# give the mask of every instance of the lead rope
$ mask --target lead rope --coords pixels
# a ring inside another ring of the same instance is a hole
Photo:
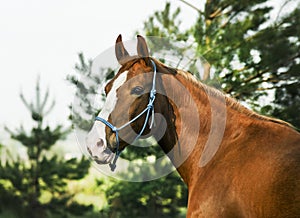
[[[154,102],[156,95],[156,88],[155,90],[156,84],[156,65],[155,63],[152,59],[151,61],[153,68],[153,74],[152,87],[150,92],[149,101],[147,107],[139,114],[131,120],[120,127],[118,128],[106,120],[100,117],[96,116],[94,120],[99,121],[103,123],[107,126],[115,133],[116,139],[117,148],[116,149],[116,153],[113,161],[109,165],[111,169],[111,171],[114,171],[116,167],[116,163],[119,156],[120,156],[121,152],[119,149],[119,131],[129,125],[135,121],[145,113],[146,113],[146,117],[143,126],[141,130],[134,140],[133,142],[134,142],[140,138],[144,131],[148,122],[150,114],[151,111],[152,115],[149,127],[151,130],[154,125],[155,127],[154,114],[155,114],[154,109]]]

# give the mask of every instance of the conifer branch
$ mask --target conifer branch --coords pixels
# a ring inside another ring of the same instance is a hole
[[[38,114],[42,114],[40,102],[40,95],[41,97],[40,88],[40,77],[38,74],[36,85],[36,111]]]
[[[206,14],[200,10],[200,9],[188,2],[184,0],[178,0],[190,7],[198,12],[199,14],[204,15]]]
[[[48,87],[45,94],[42,104],[40,105],[41,109],[42,112],[45,108],[45,106],[48,100],[49,94],[49,87]]]

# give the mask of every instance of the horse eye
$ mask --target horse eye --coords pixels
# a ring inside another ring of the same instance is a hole
[[[140,95],[144,92],[144,88],[140,86],[138,86],[134,87],[131,91],[131,94]]]

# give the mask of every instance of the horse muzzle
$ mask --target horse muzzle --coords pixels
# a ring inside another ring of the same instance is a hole
[[[99,139],[99,140],[96,144],[92,144],[92,145],[87,144],[87,150],[91,156],[94,161],[99,164],[108,164],[112,162],[114,158],[115,154],[106,146],[104,141],[103,139]]]

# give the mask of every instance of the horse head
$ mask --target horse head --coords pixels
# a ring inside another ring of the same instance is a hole
[[[163,101],[166,97],[162,94],[163,92],[160,77],[156,72],[172,73],[170,69],[166,69],[161,63],[149,56],[149,51],[145,39],[141,36],[137,35],[137,55],[133,56],[129,55],[123,44],[121,35],[116,39],[115,50],[115,54],[118,61],[121,66],[119,70],[112,80],[108,82],[104,89],[107,97],[104,105],[87,137],[87,150],[95,161],[100,164],[110,164],[115,165],[116,160],[122,150],[140,137],[145,138],[150,136],[162,130],[161,119],[155,118],[154,112],[161,112],[163,108],[168,108],[167,101]],[[159,88],[159,93],[156,92]]]

